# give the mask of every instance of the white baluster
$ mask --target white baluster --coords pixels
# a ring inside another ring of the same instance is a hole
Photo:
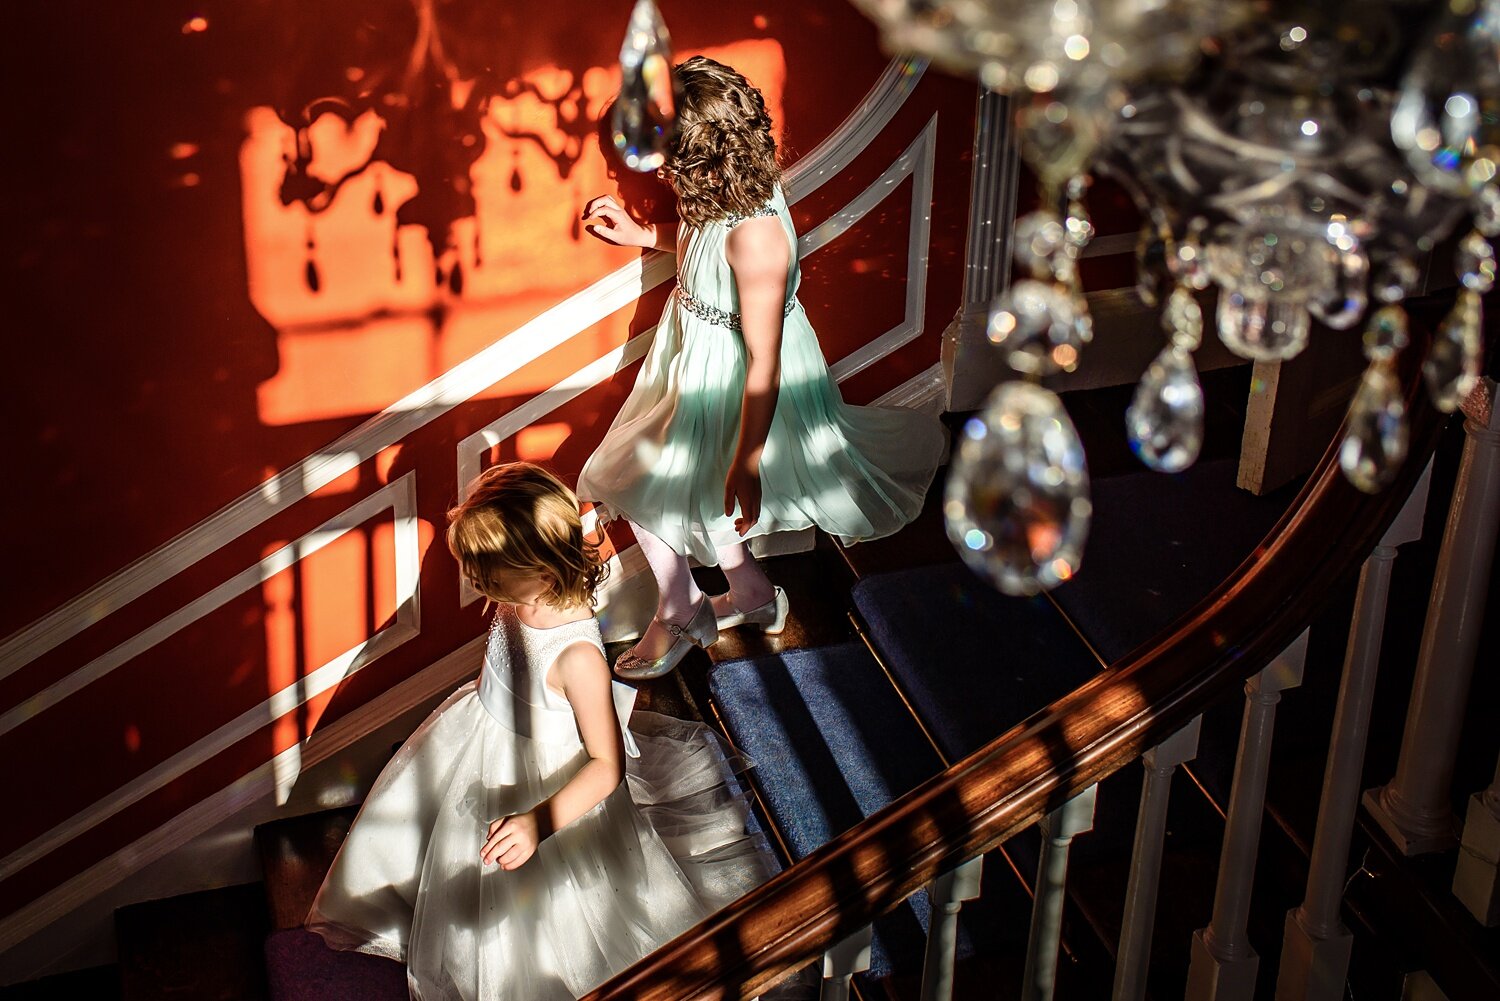
[[[1403,508],[1362,568],[1334,719],[1304,902],[1287,914],[1276,992],[1277,1001],[1342,1001],[1353,939],[1341,920],[1340,910],[1367,740],[1370,713],[1382,643],[1391,573],[1398,546],[1421,537],[1432,467],[1430,463]]]
[[[1198,717],[1142,756],[1145,772],[1125,903],[1112,998],[1117,1001],[1145,998],[1151,948],[1172,776],[1177,766],[1196,757],[1202,718]]]
[[[1090,786],[1043,818],[1038,825],[1042,840],[1022,990],[1023,1001],[1048,1001],[1053,995],[1059,950],[1069,848],[1073,837],[1092,829],[1097,786]]]
[[[1447,849],[1454,844],[1454,820],[1450,804],[1452,776],[1479,637],[1483,623],[1490,569],[1500,522],[1500,408],[1495,408],[1495,384],[1486,378],[1465,406],[1487,395],[1488,406],[1480,405],[1463,425],[1467,438],[1441,547],[1419,653],[1417,671],[1395,776],[1387,786],[1365,792],[1364,801],[1372,816],[1405,856]]]
[[[1259,957],[1248,941],[1247,926],[1276,708],[1281,692],[1301,684],[1308,636],[1306,631],[1245,686],[1247,697],[1220,860],[1211,925],[1194,933],[1186,993],[1187,1001],[1252,1001]]]
[[[929,887],[930,916],[920,995],[922,1001],[951,1001],[956,953],[958,916],[963,902],[980,896],[983,856],[978,856],[939,876]]]
[[[1011,242],[1020,172],[1019,150],[1009,97],[981,87],[978,96],[962,301],[959,311],[942,334],[941,357],[948,388],[947,410],[967,410],[976,408],[996,382],[1006,377],[1007,370],[1002,357],[994,351],[984,334],[991,300],[1008,286],[1011,269]]]
[[[823,981],[819,1001],[849,1001],[853,976],[870,968],[872,926],[866,926],[836,945],[824,954]]]
[[[1468,809],[1453,884],[1454,894],[1485,927],[1500,926],[1500,763],[1494,779],[1488,789],[1472,795]]]

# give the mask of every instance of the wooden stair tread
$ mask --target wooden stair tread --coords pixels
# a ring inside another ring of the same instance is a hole
[[[256,827],[255,838],[263,869],[271,928],[277,931],[300,927],[358,811],[355,806],[277,821]]]

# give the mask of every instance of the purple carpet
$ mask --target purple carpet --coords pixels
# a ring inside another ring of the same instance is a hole
[[[409,1001],[405,966],[394,961],[361,953],[330,949],[319,935],[304,929],[291,929],[272,933],[265,942],[265,956],[271,1001]]]

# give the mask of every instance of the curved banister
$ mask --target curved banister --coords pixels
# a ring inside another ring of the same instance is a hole
[[[1226,581],[1168,628],[1101,674],[1021,723],[587,995],[584,1001],[686,1001],[692,999],[747,998],[807,963],[955,865],[985,852],[1044,816],[1050,809],[1129,763],[1224,697],[1261,669],[1309,624],[1343,579],[1356,570],[1394,519],[1433,451],[1444,419],[1429,405],[1419,372],[1418,344],[1400,358],[1411,426],[1411,451],[1393,486],[1377,496],[1364,495],[1346,483],[1337,464],[1339,433],[1294,503],[1262,543]]]

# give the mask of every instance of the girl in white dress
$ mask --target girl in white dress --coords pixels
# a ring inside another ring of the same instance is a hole
[[[816,334],[798,299],[798,240],[782,188],[770,118],[762,94],[734,69],[698,55],[673,68],[682,95],[665,173],[677,195],[680,226],[642,226],[611,196],[594,197],[583,209],[592,234],[611,243],[670,251],[677,256],[677,288],[669,298],[634,388],[578,479],[578,495],[601,506],[607,517],[626,517],[659,586],[656,615],[639,642],[614,667],[623,678],[649,678],[671,671],[692,645],[711,645],[723,629],[746,624],[779,633],[787,617],[787,601],[751,557],[744,542],[758,535],[817,527],[849,543],[897,532],[919,513],[943,451],[945,433],[939,421],[909,409],[847,406],[831,376]],[[722,569],[731,589],[711,599],[702,596],[688,570],[690,557]]]
[[[408,739],[376,781],[312,907],[306,924],[336,948],[355,949],[406,961],[412,998],[424,1001],[556,1001],[577,998],[765,879],[774,867],[762,837],[748,833],[744,790],[735,773],[737,763],[708,727],[644,712],[631,714],[635,691],[611,680],[591,602],[603,569],[597,549],[583,537],[576,497],[559,479],[536,465],[517,463],[487,469],[449,516],[448,543],[468,581],[497,607],[480,677],[452,694]]]

